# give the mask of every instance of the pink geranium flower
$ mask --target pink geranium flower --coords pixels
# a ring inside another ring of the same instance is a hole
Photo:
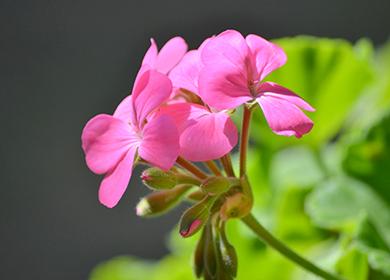
[[[175,121],[179,131],[180,137],[180,155],[191,161],[206,161],[219,158],[230,152],[237,143],[238,137],[237,129],[235,126],[228,113],[224,110],[219,111],[203,105],[185,102],[179,100],[176,104],[172,102],[169,106],[161,107],[160,113],[172,116]],[[192,50],[185,54],[180,63],[171,71],[169,75],[175,88],[179,92],[183,89],[194,94],[198,93],[198,79],[202,64],[200,58],[200,52],[204,44],[197,50]]]
[[[148,115],[169,98],[172,88],[170,80],[164,75],[154,70],[147,70],[140,75],[133,88],[132,94],[124,99],[117,108],[113,115],[100,114],[91,119],[84,128],[82,134],[82,147],[85,153],[87,165],[95,174],[106,174],[99,188],[99,199],[101,203],[110,208],[117,204],[127,187],[131,176],[135,158],[137,154],[143,159],[160,168],[166,170],[172,167],[179,153],[179,135],[174,121],[168,116],[163,115],[147,120]]]
[[[234,108],[247,102],[256,101],[260,106],[271,129],[276,133],[282,135],[300,137],[311,130],[313,123],[301,110],[314,111],[312,107],[296,94],[281,86],[271,82],[263,82],[264,78],[273,71],[285,64],[287,58],[283,50],[274,44],[256,35],[249,35],[245,38],[236,30],[227,30],[209,41],[202,50],[201,57],[203,65],[199,78],[199,94],[205,103],[217,109],[225,109]]]

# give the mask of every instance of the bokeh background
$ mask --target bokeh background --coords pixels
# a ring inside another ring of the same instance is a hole
[[[269,39],[303,34],[344,39],[354,42],[363,37],[370,39],[377,48],[386,42],[390,34],[390,0],[320,1],[282,1],[278,0],[234,1],[136,1],[125,0],[105,1],[42,1],[22,1],[0,0],[0,91],[1,95],[0,198],[0,279],[86,279],[95,265],[112,257],[125,254],[156,260],[168,252],[166,245],[167,233],[175,226],[181,211],[175,211],[161,218],[149,220],[136,217],[134,208],[138,200],[146,191],[135,177],[125,196],[116,208],[108,210],[97,202],[97,189],[100,179],[87,169],[80,146],[80,133],[85,122],[95,114],[103,112],[110,113],[129,91],[144,53],[149,45],[149,38],[154,37],[160,45],[175,35],[182,35],[193,49],[205,38],[228,28],[234,28],[244,33],[257,33]]]

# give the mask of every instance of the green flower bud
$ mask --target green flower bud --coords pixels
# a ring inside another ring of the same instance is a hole
[[[240,218],[245,216],[250,213],[253,204],[252,199],[242,193],[236,193],[232,195],[227,197],[220,210],[220,215],[221,219],[225,221],[230,218]]]
[[[195,250],[194,257],[194,272],[197,278],[199,278],[202,276],[204,269],[204,247],[206,235],[206,232],[205,227],[202,232],[201,238],[199,239]]]
[[[228,190],[230,186],[230,182],[228,178],[224,177],[212,177],[205,180],[200,187],[205,192],[211,195],[217,195],[222,193]]]
[[[138,216],[147,217],[155,216],[160,215],[175,207],[179,203],[181,199],[185,194],[191,187],[190,185],[186,185],[178,185],[172,189],[168,190],[157,191],[150,194],[140,200],[136,207],[136,212]]]
[[[170,171],[164,171],[158,168],[154,167],[146,169],[142,172],[141,178],[144,184],[150,188],[154,190],[168,189],[172,189],[174,187],[178,184],[177,179],[175,173],[174,173]]]
[[[181,218],[180,223],[180,234],[184,237],[189,237],[193,235],[199,231],[207,220],[210,214],[210,210],[216,199],[217,198],[208,196],[185,211]]]
[[[225,231],[224,225],[223,225],[220,231],[219,240],[219,249],[220,253],[222,270],[226,272],[230,275],[234,277],[236,277],[237,273],[237,254],[235,248],[231,245],[227,239]]]
[[[205,230],[206,232],[204,248],[204,271],[205,279],[216,279],[217,273],[217,266],[218,268],[217,259],[217,252],[216,241],[213,232],[212,224],[210,222],[206,225]]]
[[[207,195],[204,191],[197,189],[199,190],[196,190],[187,195],[187,197],[189,200],[197,202],[200,201],[206,197]]]

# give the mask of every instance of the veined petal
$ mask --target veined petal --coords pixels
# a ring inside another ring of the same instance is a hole
[[[178,88],[182,88],[190,91],[194,93],[198,93],[198,82],[199,74],[201,67],[200,54],[198,50],[193,50],[186,53],[180,62],[177,66],[173,68],[169,74],[169,78],[172,80],[173,87]]]
[[[229,115],[223,112],[219,112],[217,113],[209,113],[198,118],[196,122],[186,128],[180,136],[180,141],[181,155],[185,158],[191,161],[206,161],[219,158],[231,151],[237,143],[238,136],[236,127],[235,126]]]
[[[260,106],[271,129],[277,134],[287,136],[295,136],[298,138],[307,133],[311,130],[313,126],[313,122],[303,113],[299,107],[285,99],[277,97],[273,95],[266,94],[262,94],[256,99]]]
[[[250,60],[250,52],[245,40],[239,32],[233,30],[229,30],[222,33],[216,37],[209,40],[202,49],[201,54],[201,58],[203,66],[199,76],[199,94],[205,103],[213,107],[219,109],[228,109],[236,107],[244,103],[252,98],[247,84],[252,80],[252,69]]]
[[[171,117],[163,115],[154,118],[146,124],[142,131],[143,135],[139,150],[139,154],[143,159],[164,170],[167,170],[171,168],[175,162],[178,156],[180,147],[179,146],[179,134],[174,122]]]
[[[274,97],[283,99],[289,102],[294,104],[299,107],[307,111],[311,111],[312,112],[316,110],[302,98],[293,92],[286,88],[275,83],[271,82],[263,82],[258,89],[259,94],[263,94],[267,96],[274,96]]]
[[[129,183],[131,177],[134,160],[137,148],[135,145],[129,147],[128,151],[126,152],[124,156],[113,170],[106,174],[104,178],[101,183],[99,190],[99,199],[101,203],[107,207],[111,208],[115,206],[119,201],[123,195]]]
[[[104,114],[100,114],[91,119],[86,125],[83,130],[81,140],[82,138],[82,145],[86,158],[86,162],[91,171],[97,174],[103,174],[112,170],[124,156],[128,150],[130,146],[138,144],[140,140],[128,124],[109,115]]]
[[[115,118],[123,120],[124,122],[131,123],[135,123],[137,122],[133,106],[132,97],[133,96],[129,95],[121,101],[121,102],[116,109],[113,115]]]
[[[253,57],[256,63],[256,76],[255,80],[261,81],[269,74],[273,71],[282,66],[286,63],[287,57],[283,50],[278,46],[266,40],[261,37],[256,35],[250,34],[245,39],[251,51]]]
[[[155,66],[156,70],[166,75],[172,68],[178,64],[183,57],[187,51],[188,47],[184,39],[180,37],[174,37],[167,42],[162,48],[158,54]]]
[[[171,82],[167,76],[158,72],[155,70],[146,70],[139,78],[134,86],[131,99],[133,108],[136,118],[134,125],[140,128],[143,126],[143,123],[147,116],[149,114],[169,98],[172,90],[172,86]]]

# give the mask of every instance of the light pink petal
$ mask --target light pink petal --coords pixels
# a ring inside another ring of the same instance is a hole
[[[107,173],[101,183],[99,190],[99,199],[101,203],[107,207],[111,208],[115,206],[119,201],[123,195],[129,183],[131,177],[134,160],[137,149],[136,146],[131,146],[127,152],[121,160],[117,165],[111,172]]]
[[[189,125],[183,132],[180,137],[181,155],[188,160],[193,161],[205,161],[217,159],[230,152],[237,143],[238,136],[236,127],[230,117],[225,112],[220,112],[218,113],[210,113],[199,118],[197,120],[193,125]]]
[[[162,115],[153,119],[145,125],[143,132],[143,136],[139,151],[140,157],[152,164],[164,170],[167,170],[171,168],[175,162],[178,156],[180,147],[179,146],[179,134],[174,122],[169,116]]]
[[[83,130],[81,140],[82,138],[82,145],[86,158],[86,162],[89,168],[96,174],[103,174],[108,172],[116,166],[117,164],[126,153],[131,145],[136,145],[139,141],[139,139],[128,124],[109,115],[104,114],[100,114],[91,119],[86,125]]]
[[[148,114],[149,114],[156,109],[169,98],[172,90],[172,86],[171,82],[167,76],[158,72],[154,70],[148,70],[140,76],[136,83],[133,90],[131,99],[133,104],[133,109],[135,113],[136,119],[136,123],[132,123],[137,127],[141,128]]]
[[[259,36],[251,34],[246,37],[246,41],[252,53],[252,55],[256,63],[257,74],[255,80],[261,81],[270,73],[285,64],[287,60],[287,57],[283,50],[278,46],[266,40]]]
[[[262,109],[266,119],[271,129],[277,134],[287,136],[295,136],[298,138],[307,133],[311,130],[313,126],[313,122],[303,113],[299,107],[285,99],[276,97],[273,95],[263,94],[256,99]]]
[[[315,111],[315,109],[309,104],[305,101],[299,96],[288,89],[277,84],[272,82],[265,82],[260,85],[260,86],[258,90],[259,94],[263,94],[269,96],[274,96],[274,97],[283,99],[291,103],[292,103],[301,108],[308,111]]]
[[[157,56],[157,60],[155,65],[155,69],[163,74],[167,74],[174,66],[178,64],[187,51],[188,47],[184,39],[180,37],[174,37],[167,42],[162,48]]]
[[[180,134],[189,126],[193,124],[202,116],[206,115],[210,113],[205,107],[197,104],[189,103],[178,103],[165,106],[161,107],[159,111],[158,110],[158,115],[166,115],[170,116],[175,123],[175,124]]]
[[[134,110],[132,103],[132,99],[131,95],[123,99],[116,109],[113,115],[115,118],[123,120],[124,122],[131,123],[137,123],[136,118]]]
[[[252,68],[250,60],[250,52],[245,40],[239,32],[233,30],[229,30],[222,33],[216,37],[209,40],[202,49],[201,54],[201,58],[203,65],[199,78],[199,94],[205,103],[213,107],[219,109],[228,109],[236,107],[244,103],[252,98],[249,90],[248,85],[252,78]]]
[[[177,66],[173,68],[169,74],[169,78],[172,80],[173,87],[177,88],[181,88],[185,89],[194,93],[198,93],[198,83],[199,73],[201,68],[200,53],[196,50],[192,50],[185,54],[183,58]]]
[[[158,52],[157,46],[154,39],[152,37],[150,40],[151,44],[148,50],[145,54],[142,63],[142,65],[147,65],[151,68],[154,68],[156,64],[157,60]]]

